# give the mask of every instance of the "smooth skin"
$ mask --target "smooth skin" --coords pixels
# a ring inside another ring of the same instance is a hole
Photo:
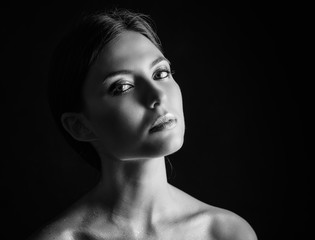
[[[84,110],[79,113],[64,113],[61,119],[66,130],[77,140],[89,142],[97,149],[102,161],[102,176],[98,185],[82,198],[43,229],[32,239],[43,240],[100,240],[110,239],[147,240],[151,239],[174,240],[257,240],[256,236],[252,228],[244,219],[229,211],[208,205],[192,197],[171,185],[167,181],[164,157],[180,149],[184,140],[185,127],[181,92],[171,73],[170,63],[156,47],[144,36],[136,32],[126,31],[106,45],[98,58],[90,70],[83,88]],[[153,132],[149,131],[156,118],[166,113],[171,113],[178,119],[175,128]]]

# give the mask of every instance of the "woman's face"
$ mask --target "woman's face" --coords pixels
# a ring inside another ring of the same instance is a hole
[[[83,87],[84,109],[84,115],[97,138],[98,150],[122,160],[143,159],[153,158],[168,155],[176,151],[182,146],[185,126],[183,112],[181,91],[171,74],[170,64],[157,47],[149,40],[141,34],[130,31],[126,31],[107,44],[102,51],[95,63],[91,66],[85,83]]]

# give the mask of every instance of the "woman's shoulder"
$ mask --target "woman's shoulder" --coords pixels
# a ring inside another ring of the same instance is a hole
[[[205,206],[200,207],[204,210],[200,211],[208,220],[208,229],[209,233],[214,239],[223,240],[258,240],[255,232],[251,226],[244,218],[233,212],[225,209],[213,206],[206,204],[200,204]]]
[[[255,232],[251,226],[244,218],[233,212],[223,209],[211,206],[212,210],[210,210],[211,218],[210,233],[217,239],[230,240],[258,240]]]
[[[28,238],[28,240],[72,240],[72,231],[70,230],[62,230],[57,227],[52,225],[48,225]]]
[[[69,208],[64,212],[54,218],[47,223],[41,228],[28,238],[28,240],[72,240],[73,238],[72,236],[74,231],[79,228],[82,222],[83,217],[85,214],[85,210],[80,208]]]
[[[206,224],[207,231],[210,239],[227,240],[258,240],[255,232],[251,226],[244,218],[233,212],[229,210],[207,204],[187,194],[183,193],[186,197],[185,198],[187,199],[185,208],[189,210],[191,214],[198,222],[202,222],[202,225]]]
[[[73,240],[72,235],[74,227],[70,226],[69,222],[65,222],[68,220],[63,221],[62,219],[58,219],[48,224],[40,229],[27,239],[30,240]],[[70,224],[73,225],[73,224],[74,223]]]

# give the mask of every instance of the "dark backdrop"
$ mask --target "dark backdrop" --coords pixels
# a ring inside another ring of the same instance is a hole
[[[145,3],[115,1],[53,1],[39,4],[14,2],[2,8],[2,41],[4,38],[2,57],[4,61],[1,82],[1,91],[4,98],[1,114],[2,123],[3,149],[1,159],[1,180],[2,218],[5,222],[3,233],[6,237],[1,239],[23,239],[39,228],[66,207],[96,182],[98,174],[72,151],[61,137],[52,121],[45,99],[45,88],[47,77],[47,65],[51,52],[71,21],[83,10],[99,9],[110,6],[125,7],[151,15],[155,22],[167,56],[171,60],[176,79],[182,88],[187,129],[183,149],[169,157],[173,167],[169,182],[204,202],[228,209],[242,216],[252,225],[260,239],[300,239],[307,231],[308,213],[310,190],[310,166],[305,149],[307,133],[307,112],[312,110],[308,104],[309,87],[303,74],[305,50],[305,45],[309,30],[305,27],[307,7],[278,2],[242,3],[225,4],[221,3],[180,3],[149,1]]]

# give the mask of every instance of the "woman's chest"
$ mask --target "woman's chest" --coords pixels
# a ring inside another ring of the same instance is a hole
[[[73,240],[215,240],[211,235],[209,224],[207,222],[199,221],[188,221],[184,222],[169,224],[165,224],[144,229],[141,229],[137,231],[129,227],[115,226],[110,225],[100,228],[96,228],[82,229],[79,231],[73,231]]]

